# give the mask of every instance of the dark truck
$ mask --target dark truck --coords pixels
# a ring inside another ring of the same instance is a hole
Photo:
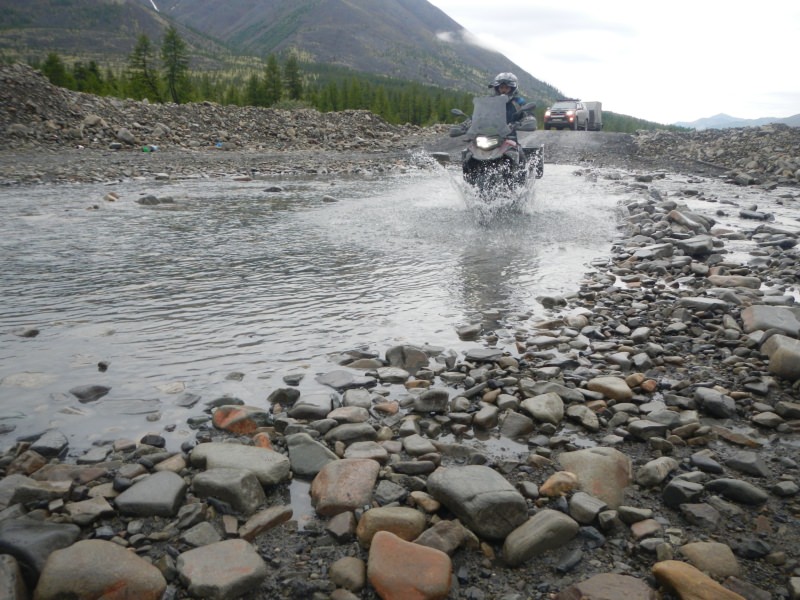
[[[587,130],[593,130],[598,131],[602,129],[602,106],[600,102],[583,102],[578,99],[562,99],[555,103],[544,112],[544,129],[548,130],[552,128],[558,129]]]

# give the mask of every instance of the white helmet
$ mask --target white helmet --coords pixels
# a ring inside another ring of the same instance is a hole
[[[499,93],[498,87],[503,84],[507,85],[512,89],[509,95],[513,95],[517,91],[518,85],[518,79],[516,75],[510,72],[505,72],[497,75],[488,87],[494,89],[495,93]]]

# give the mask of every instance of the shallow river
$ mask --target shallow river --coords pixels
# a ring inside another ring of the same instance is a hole
[[[300,391],[315,387],[314,374],[340,368],[329,356],[357,347],[381,354],[398,343],[429,344],[459,351],[479,343],[459,341],[457,328],[477,322],[492,330],[546,315],[537,297],[575,292],[592,259],[607,255],[616,230],[614,215],[620,195],[611,182],[574,175],[576,167],[548,165],[543,179],[526,192],[521,210],[480,210],[460,186],[455,170],[365,178],[278,179],[239,182],[228,179],[192,179],[174,182],[135,181],[115,184],[41,186],[0,190],[0,448],[10,447],[16,439],[55,427],[68,436],[72,455],[96,442],[154,432],[167,436],[171,449],[194,436],[186,424],[187,417],[201,415],[203,403],[227,394],[260,407],[289,371],[307,372]],[[102,385],[112,388],[104,398],[82,405],[68,390],[81,385]],[[145,194],[174,198],[174,204],[143,206],[135,200]],[[20,331],[38,329],[36,337],[21,337]],[[114,203],[103,199],[110,191],[120,196]],[[281,192],[265,191],[276,184]]]

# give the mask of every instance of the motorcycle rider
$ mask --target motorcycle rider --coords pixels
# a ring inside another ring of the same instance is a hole
[[[510,72],[504,72],[497,75],[488,87],[493,90],[494,95],[505,95],[509,98],[506,104],[506,119],[508,124],[524,119],[528,116],[517,111],[527,102],[519,93],[518,86],[518,79],[516,75]],[[526,159],[525,153],[517,146],[517,163],[525,163]],[[508,136],[516,141],[518,137],[515,130]]]
[[[505,94],[509,99],[506,105],[506,115],[508,124],[522,117],[517,112],[521,106],[525,104],[525,100],[519,95],[518,84],[518,79],[516,75],[510,72],[504,72],[497,75],[488,87],[493,90],[494,95],[501,95]]]
[[[525,104],[525,99],[519,95],[518,84],[518,79],[516,75],[510,72],[504,72],[498,74],[488,86],[492,91],[492,95],[497,96],[505,94],[508,98],[506,106],[506,119],[509,124],[517,120],[524,119],[527,115],[522,113],[517,114],[518,109]],[[463,135],[469,127],[469,121],[457,126]],[[516,134],[512,132],[511,137],[516,140]]]

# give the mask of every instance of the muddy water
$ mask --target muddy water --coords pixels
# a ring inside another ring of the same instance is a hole
[[[237,181],[201,178],[165,183],[135,181],[109,185],[68,185],[5,189],[0,194],[0,445],[7,448],[17,439],[55,427],[68,435],[72,455],[100,441],[155,432],[166,436],[170,449],[195,436],[185,421],[202,413],[203,403],[226,395],[260,406],[288,372],[306,372],[300,391],[315,387],[314,374],[338,368],[329,356],[358,346],[380,354],[396,343],[430,344],[460,351],[476,344],[459,340],[456,329],[477,322],[492,330],[545,316],[537,297],[574,292],[591,259],[607,254],[615,232],[615,209],[623,193],[609,181],[576,176],[574,167],[547,165],[545,177],[519,199],[515,208],[482,209],[460,185],[456,171],[448,170],[376,178]],[[112,388],[98,401],[81,404],[68,390],[86,384]],[[146,193],[174,199],[172,203],[146,207],[135,201]],[[36,337],[20,337],[20,331],[38,330]],[[120,196],[114,203],[103,199],[110,191]],[[264,191],[277,184],[281,192]]]

